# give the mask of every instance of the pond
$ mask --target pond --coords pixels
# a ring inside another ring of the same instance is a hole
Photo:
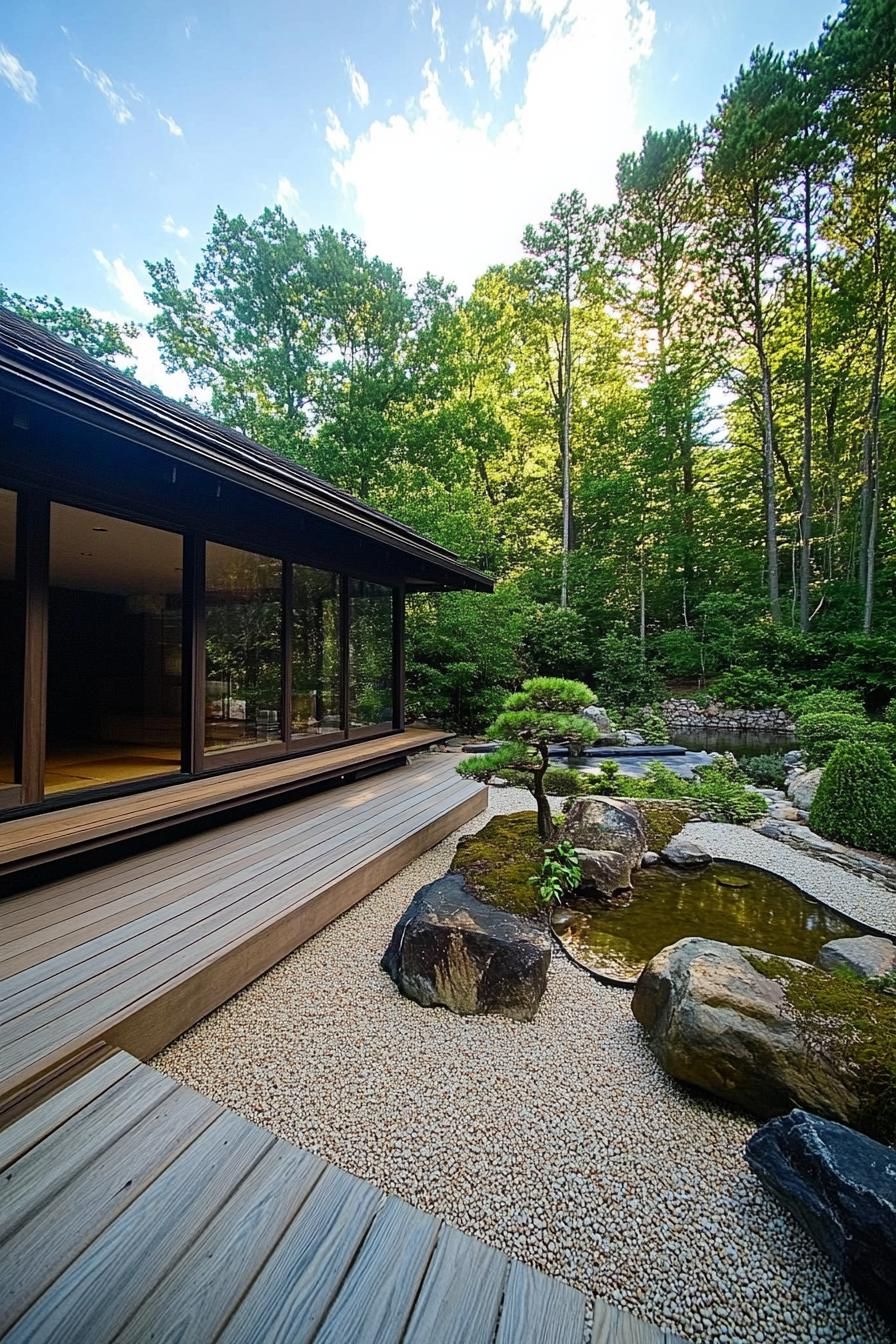
[[[738,730],[706,729],[676,729],[671,732],[676,744],[695,752],[730,752],[738,759],[751,756],[768,754],[779,755],[791,750],[795,744],[794,733],[771,732],[761,733]]]
[[[812,962],[822,945],[835,938],[859,936],[866,931],[857,923],[824,907],[784,879],[747,865],[717,860],[703,869],[680,869],[661,863],[635,873],[633,897],[625,904],[613,907],[579,899],[570,903],[571,923],[557,934],[573,958],[602,977],[623,984],[633,984],[646,962],[663,948],[687,936],[698,936]]]

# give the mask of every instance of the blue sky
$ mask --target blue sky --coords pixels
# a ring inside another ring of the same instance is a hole
[[[538,221],[559,191],[579,185],[595,200],[610,200],[616,156],[636,144],[645,127],[704,120],[752,47],[770,42],[786,50],[815,38],[833,0],[470,0],[129,0],[6,0],[0,11],[0,144],[6,188],[0,219],[0,281],[26,294],[44,292],[122,316],[145,318],[143,259],[170,255],[188,277],[216,205],[251,216],[278,200],[304,226],[330,223],[354,230],[413,279],[429,268],[466,287],[490,262],[513,259],[524,224]],[[148,340],[140,348],[140,375],[163,381]]]

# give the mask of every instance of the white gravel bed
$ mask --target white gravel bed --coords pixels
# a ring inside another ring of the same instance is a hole
[[[835,1344],[877,1344],[891,1337],[795,1223],[767,1196],[745,1165],[742,1146],[757,1122],[666,1079],[641,1040],[626,991],[605,987],[558,955],[535,1023],[520,1024],[493,1017],[463,1018],[405,1000],[378,965],[393,926],[418,886],[445,873],[458,835],[437,846],[164,1051],[155,1062],[159,1068],[245,1116],[524,1261],[700,1344]],[[781,851],[775,869],[790,877],[789,865],[820,867],[833,889],[869,885],[736,827],[702,825],[694,829],[711,849],[750,848],[735,856],[768,863],[767,849]],[[491,790],[490,814],[530,807],[531,798],[515,789]],[[457,834],[480,828],[485,814]]]
[[[714,857],[738,861],[762,867],[784,878],[838,911],[887,934],[896,936],[896,893],[881,884],[809,855],[745,827],[725,823],[695,822],[685,828],[684,835],[703,845]]]

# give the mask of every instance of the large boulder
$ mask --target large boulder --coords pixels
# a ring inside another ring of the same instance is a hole
[[[581,873],[579,892],[586,897],[612,897],[615,893],[631,891],[632,864],[628,856],[616,850],[607,849],[597,850],[577,847],[575,852],[579,862]]]
[[[588,706],[582,710],[582,714],[586,717],[597,730],[601,736],[610,736],[613,732],[613,726],[606,708],[595,706]]]
[[[798,772],[788,780],[785,790],[787,795],[799,811],[808,812],[815,797],[822,774],[822,766],[811,770]]]
[[[442,1006],[460,1014],[494,1013],[521,1021],[531,1021],[544,994],[551,957],[550,931],[534,922],[481,902],[467,887],[462,874],[450,874],[419,889],[399,921],[381,963],[403,994],[424,1006]]]
[[[634,804],[615,798],[598,796],[569,799],[564,806],[565,816],[562,836],[578,848],[593,850],[611,850],[626,856],[632,869],[636,869],[647,846],[643,818]]]
[[[896,944],[888,938],[871,935],[833,940],[821,948],[816,959],[817,965],[826,970],[846,970],[862,979],[871,979],[886,976],[896,972]]]
[[[744,954],[760,962],[773,961],[761,952],[690,936],[662,950],[645,967],[636,984],[632,1002],[633,1014],[646,1031],[651,1050],[667,1073],[766,1119],[799,1106],[850,1124],[863,1115],[863,1104],[852,1086],[851,1062],[835,1042],[829,1053],[815,1041],[810,1045],[789,1006],[784,983],[758,970]],[[773,964],[811,971],[804,963],[776,957]]]
[[[880,1311],[891,1325],[896,1325],[896,1151],[846,1127],[798,1109],[766,1123],[747,1141],[746,1161],[767,1189],[790,1210],[848,1281]]]

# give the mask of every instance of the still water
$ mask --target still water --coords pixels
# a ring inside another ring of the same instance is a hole
[[[581,899],[572,903],[573,921],[558,936],[576,960],[611,980],[633,983],[648,960],[665,947],[687,936],[698,936],[812,962],[822,945],[835,938],[858,936],[866,931],[852,921],[827,909],[781,878],[745,865],[719,860],[702,869],[685,871],[662,863],[634,874],[634,891],[628,904],[612,908]]]
[[[673,729],[672,734],[674,742],[692,751],[719,752],[730,752],[737,758],[766,754],[784,754],[795,746],[795,736],[789,733],[763,733],[728,730]]]

